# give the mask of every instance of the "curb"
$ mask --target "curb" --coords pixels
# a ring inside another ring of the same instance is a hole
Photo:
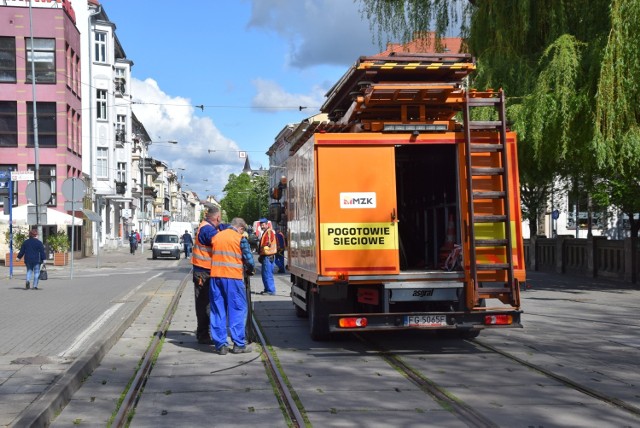
[[[17,427],[47,427],[55,416],[59,412],[65,407],[82,384],[85,378],[93,372],[100,364],[103,358],[137,317],[151,297],[147,296],[138,301],[132,310],[120,324],[112,328],[108,334],[98,339],[80,355],[58,381],[54,381],[53,386],[34,401],[13,421],[12,426]]]

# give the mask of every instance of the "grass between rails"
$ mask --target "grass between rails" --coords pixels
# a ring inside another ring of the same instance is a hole
[[[256,319],[258,326],[262,332],[268,349],[265,351],[270,352],[275,363],[277,369],[287,388],[291,394],[296,406],[300,411],[304,419],[304,426],[308,428],[313,427],[307,416],[306,411],[299,397],[290,382],[286,374],[272,345],[269,344],[268,338],[264,332],[260,324],[260,321]],[[269,361],[264,351],[262,353],[262,359],[269,379],[282,412],[289,427],[294,426],[293,423],[288,414],[285,403],[282,401],[282,397],[273,374],[268,368]]]

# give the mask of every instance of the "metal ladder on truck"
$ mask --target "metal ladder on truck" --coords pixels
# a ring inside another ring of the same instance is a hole
[[[511,228],[511,222],[509,182],[509,162],[507,158],[507,144],[505,98],[502,90],[472,91],[466,91],[463,112],[466,161],[468,214],[470,223],[469,228],[468,258],[470,263],[469,278],[471,284],[466,295],[467,307],[479,310],[484,309],[484,299],[497,298],[503,303],[518,307],[519,297],[519,287],[514,277],[513,256],[513,240]],[[497,110],[499,120],[485,121],[471,120],[471,109],[479,107],[491,107]]]

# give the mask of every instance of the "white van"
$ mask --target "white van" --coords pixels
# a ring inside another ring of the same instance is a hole
[[[173,257],[179,261],[182,249],[182,247],[180,236],[177,232],[171,231],[160,231],[153,237],[152,252],[152,257],[154,260],[160,257]]]

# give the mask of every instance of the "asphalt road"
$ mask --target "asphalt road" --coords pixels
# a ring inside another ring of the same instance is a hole
[[[67,426],[78,421],[102,427],[114,408],[114,403],[133,372],[141,351],[134,347],[145,346],[173,291],[190,269],[185,260],[150,260],[150,254],[130,256],[125,249],[104,254],[99,269],[94,258],[77,262],[74,280],[69,280],[69,267],[52,269],[41,291],[24,290],[24,274],[18,270],[12,281],[3,275],[0,284],[0,426],[6,426],[35,398],[89,351],[94,341],[115,345],[68,405],[55,421],[54,426]],[[553,370],[562,376],[640,408],[640,340],[638,335],[640,302],[640,292],[629,284],[531,272],[528,277],[533,288],[522,293],[524,329],[495,330],[481,334],[479,341],[508,352],[525,361]],[[194,318],[191,288],[187,285],[178,312],[135,416],[133,426],[209,426],[211,412],[215,412],[220,426],[265,423],[269,426],[280,426],[281,415],[257,353],[223,358],[196,344],[193,336]],[[502,426],[634,426],[639,419],[622,410],[590,400],[587,395],[555,396],[549,380],[529,382],[529,369],[508,368],[506,362],[478,374],[478,362],[488,361],[479,348],[438,341],[433,342],[444,349],[433,350],[429,341],[411,339],[416,334],[398,335],[386,344],[409,353],[404,357],[416,357],[416,364],[427,364],[435,380],[441,380],[453,394],[479,406],[486,402],[485,413]],[[328,370],[342,367],[339,363],[318,358],[325,354],[331,361],[354,345],[347,340],[330,343],[310,343],[305,319],[296,319],[288,294],[287,275],[277,276],[277,297],[255,296],[255,304],[263,323],[273,329],[269,334],[286,366],[286,352],[292,352],[291,362],[298,366],[301,359],[325,364],[324,379]],[[339,395],[356,400],[357,377],[348,379],[349,389],[330,392],[332,385],[328,384],[321,389],[337,403],[325,409],[315,397],[310,408],[314,426],[358,426],[346,422],[368,420],[372,425],[387,426],[399,421],[397,412],[391,411],[386,420],[378,407],[362,408],[362,401],[338,400]],[[296,387],[308,395],[318,394],[319,389],[309,389],[308,367],[301,372],[305,381]],[[126,332],[116,330],[130,319],[133,324]],[[362,388],[382,387],[368,380],[362,382]],[[254,291],[260,291],[261,281],[256,275]],[[422,413],[414,419],[428,425]],[[516,373],[528,376],[518,379]]]

